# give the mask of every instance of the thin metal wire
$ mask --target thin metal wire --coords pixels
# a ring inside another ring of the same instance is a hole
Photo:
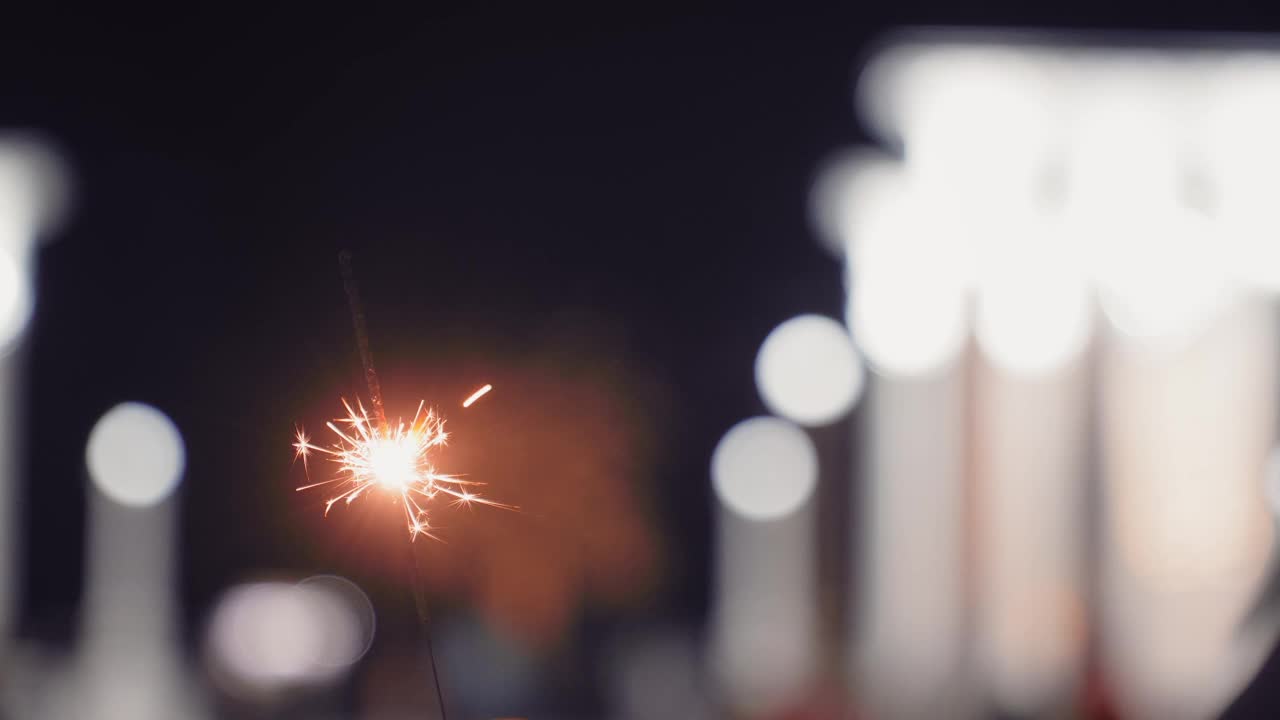
[[[365,315],[353,269],[351,252],[344,250],[339,253],[339,263],[360,357],[370,395],[370,403],[380,430],[386,430],[386,417],[380,385],[374,366],[368,335]]]
[[[412,588],[415,605],[419,621],[425,635],[432,675],[439,707],[441,720],[448,720],[447,712],[434,654],[430,618],[425,591],[425,577],[422,570],[419,555],[414,549],[414,542],[406,543],[410,557],[410,563],[412,571]]]
[[[357,342],[361,362],[370,394],[370,401],[379,430],[385,432],[387,424],[380,385],[374,366],[368,337],[366,320],[353,270],[351,252],[344,250],[339,253],[339,263]],[[425,591],[425,577],[412,541],[405,545],[409,554],[412,577],[412,592],[419,621],[425,636],[441,720],[448,720],[447,711],[439,678],[433,645],[430,618]]]

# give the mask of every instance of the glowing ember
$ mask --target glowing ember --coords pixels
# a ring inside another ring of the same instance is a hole
[[[355,409],[343,398],[347,416],[326,424],[338,438],[328,447],[313,444],[303,429],[298,429],[293,447],[309,473],[308,461],[312,452],[321,453],[338,466],[337,477],[299,487],[298,491],[333,484],[339,492],[326,501],[325,514],[338,502],[351,503],[371,488],[380,488],[395,494],[403,506],[411,538],[423,534],[432,537],[425,504],[441,493],[451,497],[454,504],[482,504],[505,507],[481,497],[467,489],[478,484],[437,472],[430,459],[434,450],[445,445],[448,438],[442,418],[422,402],[410,423],[406,425],[402,420],[382,426],[376,425],[358,399]]]
[[[477,390],[462,403],[462,408],[468,408],[475,402],[493,389],[492,384],[487,384]]]

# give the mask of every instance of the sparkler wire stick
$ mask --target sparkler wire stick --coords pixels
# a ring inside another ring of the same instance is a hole
[[[427,646],[433,681],[440,711],[441,720],[447,720],[447,712],[434,654],[430,617],[425,591],[425,577],[422,570],[419,557],[414,548],[415,543],[408,543],[406,547],[410,556],[410,562],[413,577],[412,581],[413,595],[420,625],[423,629]]]
[[[379,431],[386,433],[388,428],[380,386],[374,366],[368,337],[366,320],[353,270],[351,252],[344,250],[339,253],[339,262],[361,361],[370,394],[370,400]],[[406,545],[410,555],[412,574],[412,592],[420,624],[424,631],[441,720],[447,720],[447,712],[439,679],[432,639],[430,616],[425,595],[424,576],[412,543]]]
[[[351,315],[361,361],[370,395],[370,401],[378,428],[385,431],[387,423],[380,385],[374,366],[368,337],[366,319],[352,265],[352,254],[344,249],[339,255],[341,273]]]

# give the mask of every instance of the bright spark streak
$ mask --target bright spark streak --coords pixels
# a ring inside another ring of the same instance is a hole
[[[487,384],[477,390],[462,403],[462,408],[468,408],[475,402],[493,389],[492,384]]]
[[[510,507],[483,498],[466,488],[479,484],[436,471],[430,457],[435,449],[444,446],[448,439],[444,419],[421,403],[411,422],[407,426],[402,419],[378,428],[359,401],[354,408],[343,398],[347,415],[326,424],[337,439],[328,447],[312,443],[303,429],[297,428],[294,444],[295,457],[303,460],[305,469],[311,452],[320,453],[338,466],[336,477],[295,488],[299,491],[334,484],[336,493],[325,502],[325,515],[338,501],[348,505],[373,487],[394,494],[403,507],[411,539],[421,535],[432,537],[426,503],[442,493],[453,498],[456,505],[482,504],[500,507]],[[469,399],[468,404],[492,388],[487,385]]]

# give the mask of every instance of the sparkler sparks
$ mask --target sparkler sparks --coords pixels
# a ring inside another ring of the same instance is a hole
[[[487,384],[477,390],[462,403],[462,408],[468,408],[475,402],[493,389],[492,384]]]
[[[298,487],[297,492],[323,486],[335,485],[338,492],[326,501],[325,514],[337,503],[349,504],[373,489],[380,489],[393,494],[402,505],[412,540],[421,535],[432,537],[426,504],[442,493],[451,498],[454,505],[483,504],[498,507],[511,507],[485,499],[470,489],[478,484],[439,472],[434,467],[431,456],[436,449],[444,446],[448,439],[444,418],[421,402],[411,422],[398,421],[393,425],[376,423],[358,399],[355,406],[342,399],[347,415],[326,424],[337,438],[330,446],[316,445],[302,428],[298,428],[293,446],[297,457],[302,459],[309,478],[308,461],[312,453],[321,454],[338,466],[337,477]]]

